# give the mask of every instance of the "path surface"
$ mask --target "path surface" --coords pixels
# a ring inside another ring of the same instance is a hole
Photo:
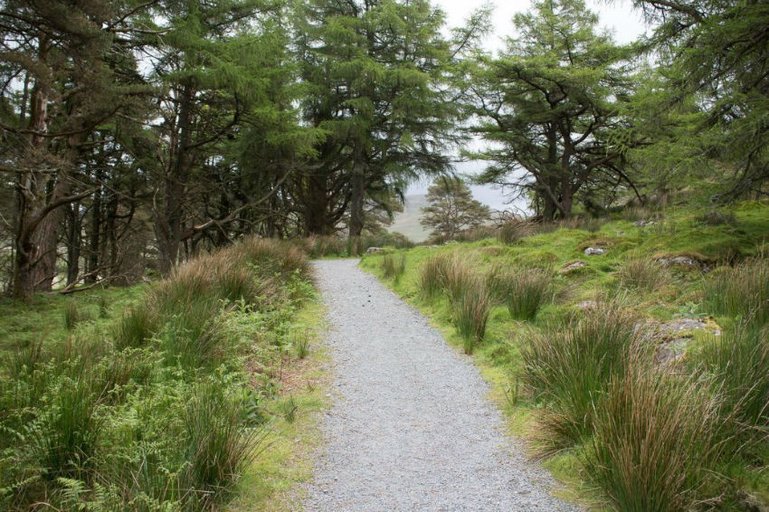
[[[421,315],[369,275],[358,269],[356,260],[332,260],[315,263],[317,279],[327,307],[331,330],[328,343],[335,366],[335,403],[323,422],[328,446],[318,462],[305,505],[307,512],[430,511],[571,511],[576,509],[550,496],[546,491],[554,484],[548,475],[521,454],[521,447],[503,433],[502,415],[487,401],[488,388],[467,358],[451,349]]]

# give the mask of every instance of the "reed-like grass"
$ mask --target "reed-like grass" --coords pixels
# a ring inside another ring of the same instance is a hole
[[[439,295],[443,290],[445,280],[446,270],[450,260],[450,257],[444,254],[439,254],[426,259],[422,264],[419,275],[419,289],[422,296],[428,299],[432,299]]]
[[[540,421],[542,428],[540,437],[542,452],[549,453],[575,445],[589,437],[593,430],[593,417],[597,401],[606,390],[611,380],[626,373],[629,354],[642,348],[634,317],[615,304],[604,304],[565,325],[559,324],[552,325],[543,331],[532,333],[521,351],[523,365],[522,382],[537,402],[546,405]]]
[[[96,377],[73,366],[71,370],[72,376],[64,376],[58,384],[50,406],[34,421],[28,425],[27,435],[31,440],[38,459],[51,477],[73,477],[83,479],[89,477],[94,455],[103,425],[96,412],[101,396],[92,388]]]
[[[647,258],[638,258],[636,259],[631,259],[624,263],[617,275],[620,285],[626,288],[630,288],[645,291],[653,291],[664,286],[669,282],[670,278],[669,271],[655,261]]]
[[[714,314],[736,317],[760,325],[769,324],[769,259],[764,258],[752,259],[734,268],[722,268],[715,271],[705,283],[705,306]]]
[[[462,338],[465,354],[471,354],[475,346],[483,340],[491,307],[491,301],[485,281],[476,275],[464,281],[463,287],[452,302],[453,314],[453,320],[458,332]]]
[[[447,295],[451,304],[455,306],[465,293],[468,288],[476,286],[476,274],[470,262],[457,256],[453,256],[448,259],[443,270],[442,281],[442,288]]]
[[[397,257],[392,254],[386,254],[382,256],[382,260],[380,266],[385,278],[397,279],[405,273],[406,265],[406,255],[402,253]]]
[[[714,379],[714,392],[720,395],[723,401],[725,414],[734,419],[734,436],[738,443],[735,449],[750,451],[769,440],[769,327],[761,328],[746,322],[728,330],[721,336],[710,340],[698,355],[698,361]]]
[[[191,496],[198,504],[197,508],[205,509],[223,498],[232,488],[244,465],[253,453],[259,439],[257,431],[242,428],[242,406],[236,399],[225,394],[220,387],[212,384],[199,386],[189,401],[184,419],[187,451],[185,459],[189,462],[182,479],[184,487],[195,491]]]
[[[532,234],[531,223],[523,220],[512,220],[505,222],[499,227],[497,236],[500,242],[507,244],[512,244]]]
[[[512,318],[522,320],[531,320],[535,318],[540,308],[552,299],[552,290],[551,285],[552,273],[541,269],[521,269],[493,271],[486,277],[498,301],[506,305]]]
[[[80,309],[77,304],[74,300],[69,300],[66,305],[63,312],[65,328],[70,331],[74,330],[75,327],[84,319]]]
[[[625,372],[614,376],[594,409],[593,417],[594,433],[586,458],[587,475],[605,494],[615,509],[630,512],[682,512],[692,510],[692,504],[713,496],[712,480],[725,460],[724,420],[719,414],[723,407],[700,381],[680,379],[660,373],[642,361],[632,360]]]

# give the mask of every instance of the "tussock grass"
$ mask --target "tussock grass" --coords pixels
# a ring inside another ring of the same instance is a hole
[[[428,299],[432,299],[442,292],[444,286],[447,266],[449,265],[450,259],[447,255],[436,255],[426,259],[421,267],[419,275],[419,289],[422,296]]]
[[[454,306],[460,300],[466,289],[476,285],[475,281],[476,277],[475,273],[469,262],[459,257],[453,257],[447,260],[442,278],[442,288],[447,294],[450,302]]]
[[[642,361],[635,359],[629,363],[625,374],[615,374],[593,413],[594,434],[586,460],[588,475],[603,491],[617,510],[632,512],[682,512],[691,510],[691,504],[708,497],[713,478],[723,461],[725,443],[723,435],[724,420],[720,415],[722,407],[717,398],[707,394],[707,387],[697,380],[676,378],[658,373]]]
[[[725,413],[733,417],[735,439],[740,441],[735,448],[750,451],[759,445],[769,441],[769,327],[762,328],[746,323],[728,330],[722,336],[710,340],[698,356],[699,362],[713,378],[714,390],[723,400]]]
[[[476,344],[483,340],[486,330],[491,304],[490,296],[485,281],[476,275],[464,281],[463,286],[453,301],[453,320],[459,333],[463,340],[464,350],[467,355],[472,353]]]
[[[540,308],[552,299],[552,293],[551,282],[553,278],[552,272],[538,269],[519,268],[514,270],[493,270],[487,276],[487,280],[494,291],[495,298],[506,305],[512,318],[522,320],[531,320],[535,318]]]
[[[80,322],[84,320],[84,317],[79,308],[77,304],[74,300],[70,300],[67,304],[64,310],[64,322],[66,330],[72,331]]]
[[[631,259],[624,263],[618,274],[619,283],[626,288],[632,288],[645,291],[652,291],[662,287],[668,283],[670,279],[669,271],[652,259],[646,258]]]
[[[254,452],[260,439],[258,430],[244,429],[242,421],[242,405],[237,399],[227,395],[217,386],[210,384],[200,386],[193,394],[188,404],[184,418],[186,433],[187,455],[188,466],[183,476],[184,488],[197,490],[195,494],[191,496],[195,501],[202,502],[203,506],[198,508],[207,508],[210,503],[222,500],[231,489],[244,465]]]
[[[500,225],[497,236],[500,242],[507,244],[512,244],[517,242],[523,238],[532,234],[532,226],[530,222],[519,220],[510,220]]]
[[[42,504],[54,510],[181,510],[198,511],[219,509],[259,444],[268,412],[265,402],[273,397],[277,387],[272,366],[286,362],[284,349],[298,305],[310,295],[310,264],[298,248],[274,241],[253,239],[179,266],[170,278],[152,286],[141,301],[110,323],[99,319],[55,341],[30,342],[3,358],[0,377],[0,510],[29,510]],[[61,309],[56,312],[56,325],[61,331]],[[246,367],[258,370],[258,379],[246,372]]]
[[[721,268],[714,272],[705,283],[705,305],[712,313],[737,317],[761,325],[769,324],[769,259],[763,258],[748,260],[744,264],[731,268]]]
[[[634,317],[616,304],[603,304],[566,324],[556,323],[541,332],[533,332],[521,351],[523,365],[522,382],[535,400],[548,406],[541,419],[541,446],[544,453],[549,453],[578,444],[590,436],[593,430],[593,418],[597,401],[606,390],[612,379],[625,373],[631,352],[641,350],[640,336],[636,329]]]
[[[401,253],[397,258],[392,254],[386,254],[382,256],[381,267],[385,278],[393,278],[397,279],[402,275],[403,275],[406,269],[406,255]]]
[[[97,408],[99,404],[99,395],[92,389],[95,379],[86,373],[75,370],[79,375],[63,378],[59,383],[50,406],[37,420],[32,422],[26,429],[37,458],[47,469],[49,474],[54,477],[88,478],[92,467],[93,458],[103,425],[102,421],[97,417]]]
[[[124,313],[122,317],[116,325],[114,329],[115,344],[117,349],[121,350],[128,347],[139,347],[144,345],[146,341],[158,330],[160,322],[155,308],[150,304],[146,302],[145,303],[136,305]]]

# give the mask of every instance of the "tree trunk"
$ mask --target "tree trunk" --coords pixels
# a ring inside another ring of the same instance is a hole
[[[365,163],[363,160],[363,153],[359,145],[355,151],[356,155],[354,159],[351,180],[350,220],[349,223],[349,249],[351,255],[360,255],[361,249],[361,237],[364,226],[364,208],[366,185],[366,172]]]
[[[178,126],[179,139],[163,181],[163,195],[164,203],[161,211],[155,211],[155,225],[159,254],[159,268],[162,275],[168,275],[178,260],[181,243],[183,216],[183,210],[185,190],[190,171],[193,165],[193,156],[190,151],[193,127],[192,111],[194,102],[195,91],[192,83],[186,83],[181,89]]]
[[[67,285],[74,285],[78,280],[80,272],[79,262],[80,258],[82,237],[82,218],[80,214],[80,202],[75,202],[70,205],[67,211],[68,221],[67,246]]]
[[[87,275],[85,282],[91,284],[96,282],[98,277],[97,270],[100,264],[102,219],[102,190],[101,181],[103,178],[103,171],[97,170],[96,175],[98,189],[94,192],[92,206],[87,268]]]
[[[327,183],[325,171],[321,170],[313,173],[309,176],[304,193],[304,206],[303,210],[304,224],[304,232],[305,236],[317,235],[321,236],[330,235],[334,226],[329,226],[328,217],[328,202]]]

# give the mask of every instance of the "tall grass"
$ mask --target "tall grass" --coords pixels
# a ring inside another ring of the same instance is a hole
[[[243,466],[255,450],[259,438],[256,431],[242,428],[242,407],[238,401],[228,396],[217,386],[206,384],[199,387],[193,394],[187,406],[184,421],[186,432],[186,459],[189,463],[183,476],[183,487],[195,491],[191,495],[196,501],[207,505],[219,499],[231,490]]]
[[[73,330],[79,322],[80,323],[84,319],[82,314],[77,304],[74,300],[70,300],[67,304],[64,309],[64,323],[67,330]]]
[[[614,375],[593,412],[594,435],[586,459],[587,474],[603,491],[617,510],[632,512],[681,512],[692,510],[692,504],[702,499],[713,497],[713,479],[724,460],[723,420],[719,414],[722,409],[721,404],[707,393],[707,387],[694,380],[684,380],[660,374],[642,361],[635,360],[630,363],[625,373]]]
[[[56,392],[52,397],[52,403],[40,417],[29,425],[28,431],[38,458],[52,477],[64,476],[69,477],[88,478],[97,444],[103,425],[97,414],[97,408],[99,404],[99,396],[93,389],[94,377],[75,369],[75,373],[81,373],[73,378],[65,377],[59,382]]]
[[[419,286],[420,292],[425,298],[432,299],[442,292],[444,285],[446,273],[446,269],[450,261],[450,257],[444,254],[433,256],[425,260],[421,267],[419,275]]]
[[[668,271],[652,259],[645,258],[629,259],[618,272],[618,280],[623,287],[647,291],[653,291],[667,284],[670,278]]]
[[[522,320],[530,320],[535,318],[541,306],[548,302],[552,299],[552,291],[551,287],[552,273],[538,269],[518,269],[512,270],[493,271],[488,275],[487,280],[494,291],[494,294],[499,301],[506,305],[512,318]]]
[[[521,351],[523,365],[522,382],[536,401],[547,405],[540,420],[542,449],[545,454],[581,443],[593,432],[593,418],[597,402],[600,396],[605,393],[611,380],[626,373],[630,352],[642,351],[640,335],[635,328],[635,318],[616,304],[604,304],[593,310],[586,312],[584,316],[565,325],[552,324],[542,332],[532,333]]]
[[[491,301],[485,281],[477,276],[473,276],[465,281],[462,288],[453,302],[453,320],[459,333],[463,340],[465,354],[471,354],[476,344],[483,340],[491,307]]]
[[[532,224],[529,222],[521,220],[510,220],[500,225],[497,236],[500,242],[507,244],[512,244],[532,234]]]
[[[442,278],[442,287],[449,299],[452,305],[456,305],[464,294],[466,289],[476,285],[476,275],[471,265],[468,261],[457,256],[449,258],[444,268],[444,272]]]
[[[722,397],[725,411],[729,411],[735,421],[734,428],[738,448],[750,451],[758,445],[769,441],[769,327],[762,328],[746,323],[727,330],[722,336],[710,340],[699,355],[697,363],[701,364],[714,380],[714,391]]]
[[[402,252],[397,258],[391,254],[386,254],[382,256],[381,267],[385,278],[393,278],[397,279],[404,274],[406,267],[406,256]]]
[[[152,286],[142,301],[107,326],[107,336],[95,329],[77,329],[62,342],[34,344],[3,360],[0,383],[0,510],[28,510],[42,506],[56,510],[180,510],[199,511],[216,509],[226,498],[258,442],[255,418],[263,418],[261,399],[270,395],[275,384],[269,375],[273,357],[281,358],[267,340],[284,337],[290,329],[291,313],[309,293],[310,264],[297,247],[273,241],[252,239],[179,266],[169,278]],[[244,366],[245,357],[256,367],[265,369],[264,379],[252,382]]]
[[[761,258],[748,261],[741,265],[731,268],[722,268],[715,271],[705,283],[705,305],[712,313],[737,317],[762,325],[769,323],[769,259]]]

